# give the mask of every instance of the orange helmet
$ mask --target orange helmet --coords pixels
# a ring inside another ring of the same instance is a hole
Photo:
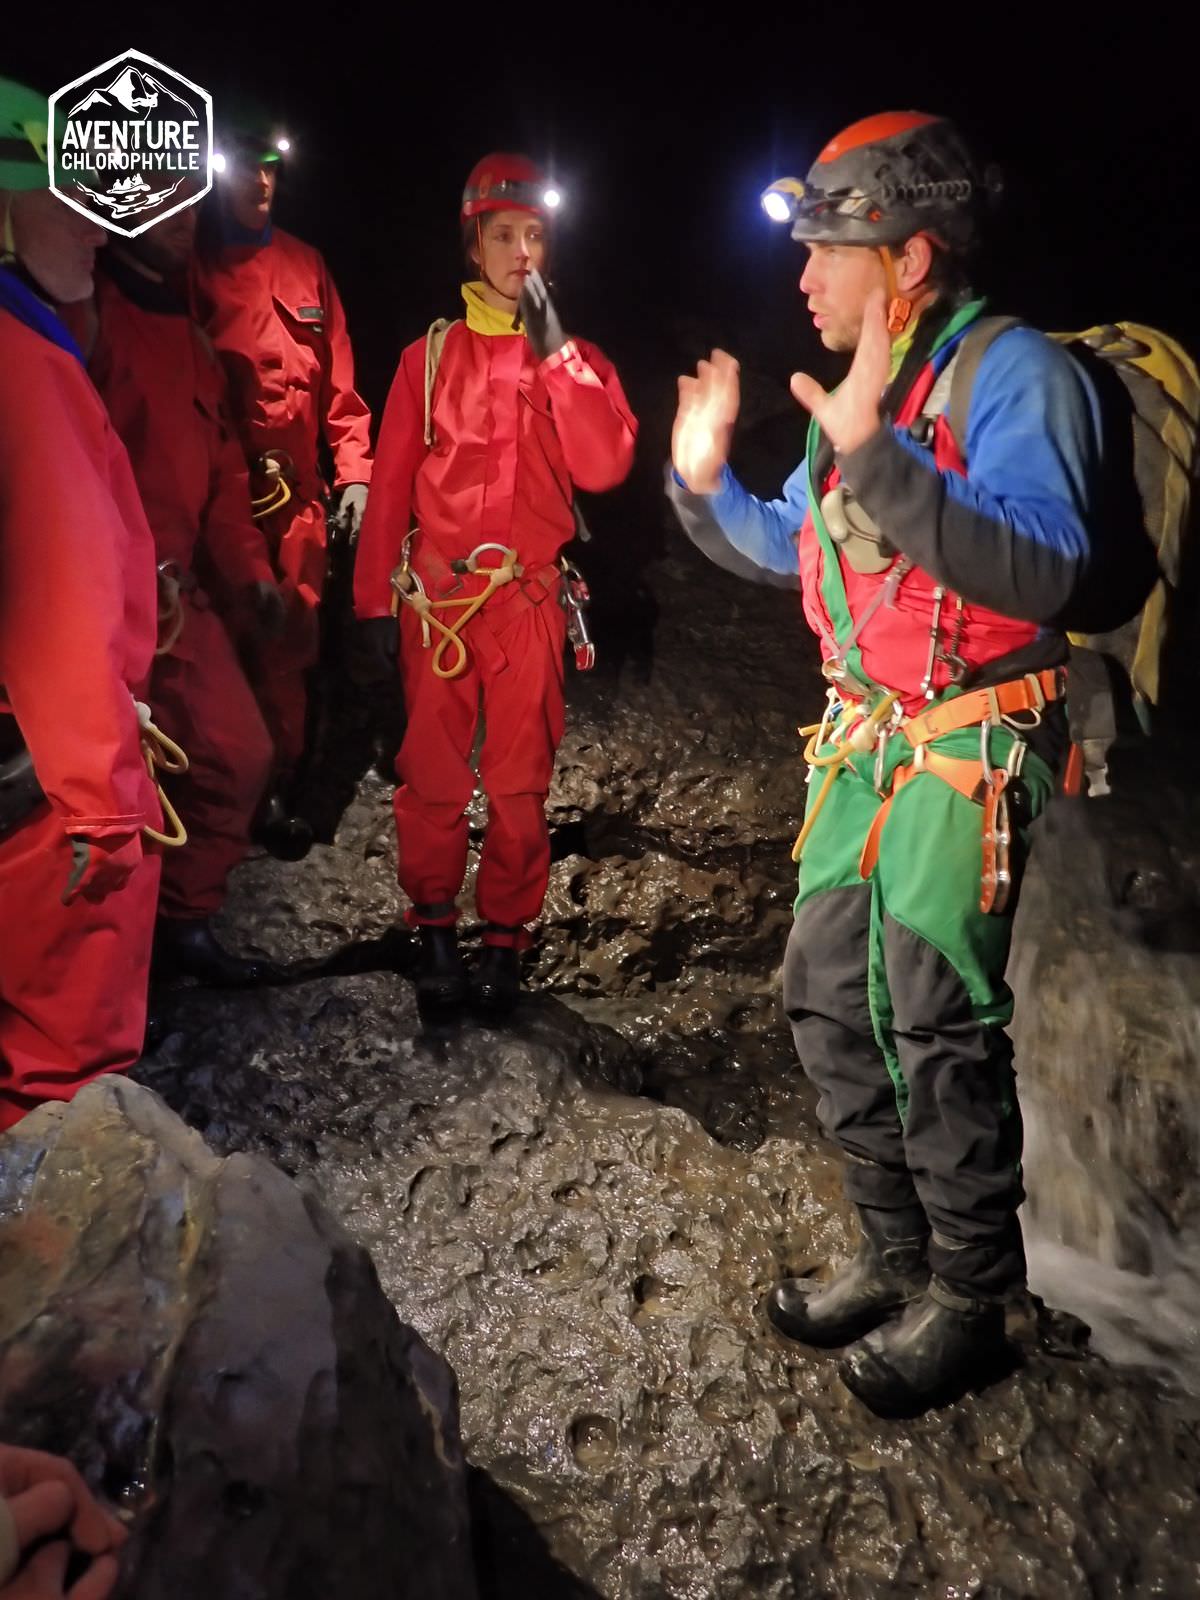
[[[461,221],[466,222],[490,212],[513,209],[527,211],[547,219],[561,202],[559,192],[532,161],[520,154],[492,153],[479,160],[469,176],[462,197]]]
[[[881,113],[856,122],[826,143],[802,184],[782,179],[766,193],[779,195],[767,208],[772,216],[793,220],[792,237],[803,242],[846,243],[879,247],[899,244],[919,231],[934,234],[949,248],[962,248],[972,243],[983,201],[999,187],[994,173],[980,174],[961,135],[949,120],[915,111]]]

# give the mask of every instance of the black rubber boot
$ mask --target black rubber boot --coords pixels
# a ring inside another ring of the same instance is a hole
[[[483,948],[470,980],[471,1000],[476,1009],[490,1017],[507,1016],[514,1008],[520,995],[521,962],[520,951],[513,946],[488,943],[485,936]]]
[[[314,842],[313,827],[305,818],[292,814],[279,794],[272,794],[262,808],[254,830],[254,837],[276,860],[297,861],[305,858],[310,851]]]
[[[154,969],[157,977],[192,977],[209,986],[234,988],[255,986],[279,981],[281,969],[267,960],[240,957],[225,949],[214,936],[208,919],[164,918],[159,920],[156,930],[154,952]]]
[[[423,1011],[450,1012],[462,1007],[467,997],[466,973],[459,949],[456,927],[419,924],[418,929],[420,949],[415,981],[418,1004]]]
[[[911,1304],[900,1319],[874,1331],[846,1350],[837,1368],[842,1382],[871,1410],[881,1416],[908,1417],[961,1397],[968,1389],[1000,1374],[1011,1362],[1011,1351],[1005,1336],[1004,1304],[1001,1300],[980,1298],[956,1289],[934,1275],[925,1294]]]
[[[859,1206],[858,1211],[862,1236],[857,1254],[825,1282],[807,1279],[786,1279],[775,1285],[767,1298],[766,1314],[773,1327],[787,1338],[822,1349],[844,1346],[886,1321],[923,1293],[929,1281],[927,1258],[929,1226],[921,1207],[885,1211]]]

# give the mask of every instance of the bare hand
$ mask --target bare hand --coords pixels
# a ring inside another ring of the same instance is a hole
[[[699,362],[696,377],[682,376],[678,379],[679,404],[672,435],[672,461],[678,475],[693,493],[710,494],[719,490],[723,469],[728,459],[731,439],[740,404],[739,364],[732,356],[722,350],[713,350],[711,360]]]
[[[0,1444],[0,1488],[18,1551],[22,1553],[48,1536],[61,1533],[64,1537],[37,1550],[12,1580],[0,1587],[0,1600],[46,1600],[66,1594],[73,1600],[105,1600],[117,1577],[116,1553],[128,1537],[125,1529],[99,1506],[74,1466],[62,1457]],[[94,1558],[87,1573],[67,1591],[63,1587],[71,1547]]]
[[[108,1554],[92,1559],[86,1572],[68,1587],[66,1577],[72,1549],[66,1541],[56,1541],[40,1548],[10,1582],[0,1587],[0,1600],[107,1600],[115,1585],[119,1572],[118,1561],[114,1555]]]
[[[891,356],[891,342],[887,326],[886,299],[881,290],[868,299],[859,341],[847,377],[834,393],[827,393],[815,379],[803,373],[793,374],[790,387],[794,398],[812,414],[837,452],[845,454],[855,450],[880,428],[880,399],[889,380]]]

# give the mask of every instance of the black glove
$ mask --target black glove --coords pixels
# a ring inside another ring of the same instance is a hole
[[[251,602],[262,636],[269,640],[277,640],[283,635],[287,622],[287,601],[276,583],[260,580],[251,585]]]
[[[361,687],[368,687],[391,681],[396,676],[399,629],[399,619],[389,616],[366,619],[356,623],[349,663],[349,674],[352,681]]]
[[[526,278],[520,299],[519,308],[528,342],[540,362],[557,353],[567,342],[567,338],[552,302],[545,281],[535,268]]]

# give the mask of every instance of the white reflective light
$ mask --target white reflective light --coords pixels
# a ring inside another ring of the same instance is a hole
[[[774,222],[781,223],[788,221],[791,215],[792,207],[787,197],[777,191],[768,191],[762,198],[762,205],[768,217]]]
[[[227,164],[226,158],[223,153],[214,151],[212,155],[212,168],[215,173],[225,173]]]
[[[282,153],[286,153],[290,151],[291,147],[291,142],[289,138],[285,137],[278,137],[275,142],[276,149]]]
[[[543,199],[544,205],[549,209],[556,209],[562,202],[562,197],[560,192],[554,188],[549,188],[544,192]]]

